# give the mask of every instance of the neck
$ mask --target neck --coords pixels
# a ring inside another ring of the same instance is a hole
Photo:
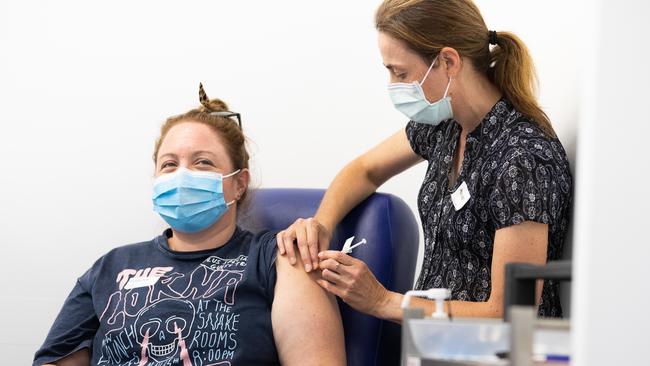
[[[459,123],[462,128],[462,133],[467,134],[476,128],[501,97],[501,92],[486,77],[473,74],[465,77],[465,81],[459,78],[456,91],[452,97],[452,106],[454,114],[454,119]]]
[[[184,252],[198,251],[218,248],[224,245],[230,240],[234,233],[236,228],[236,207],[231,207],[217,222],[207,229],[196,233],[183,233],[172,229],[174,235],[168,241],[170,249],[175,251]]]

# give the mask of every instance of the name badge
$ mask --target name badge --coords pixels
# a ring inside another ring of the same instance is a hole
[[[463,181],[456,191],[451,194],[452,202],[456,211],[460,210],[469,200],[471,196],[467,186],[466,182]]]

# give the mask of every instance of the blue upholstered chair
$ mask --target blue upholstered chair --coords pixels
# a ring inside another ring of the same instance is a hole
[[[351,211],[337,227],[333,234],[331,249],[340,250],[345,240],[351,236],[355,236],[355,243],[365,237],[368,243],[355,249],[351,255],[366,263],[378,279],[386,288],[403,293],[412,288],[418,248],[418,227],[412,211],[400,198],[389,194],[375,193]],[[399,325],[372,317],[353,310],[339,299],[344,328],[348,365],[361,366],[382,365],[398,365],[400,354],[400,329]],[[299,217],[310,217],[314,215],[324,194],[324,189],[259,189],[251,192],[251,206],[240,218],[240,224],[247,229],[254,231],[261,229],[281,230],[287,227]]]

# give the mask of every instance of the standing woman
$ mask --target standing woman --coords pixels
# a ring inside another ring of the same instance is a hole
[[[315,216],[309,219],[300,219],[278,235],[279,250],[293,263],[299,251],[307,271],[320,267],[323,276],[320,285],[356,309],[380,318],[401,321],[401,295],[385,289],[361,261],[336,251],[319,251],[327,248],[334,228],[348,212],[390,178],[424,160],[429,164],[417,198],[424,234],[424,261],[415,288],[422,289],[445,287],[451,290],[453,313],[458,316],[501,317],[503,310],[504,265],[510,262],[542,263],[561,258],[569,221],[572,187],[569,165],[564,149],[555,134],[548,117],[537,103],[535,96],[536,82],[533,63],[524,44],[513,33],[489,31],[476,5],[470,0],[385,0],[378,8],[375,19],[380,51],[390,79],[388,92],[395,107],[410,119],[406,126],[347,165],[332,182]],[[547,281],[538,288],[539,315],[557,317],[562,315],[557,282]],[[431,312],[435,304],[425,299],[413,299],[412,304]]]

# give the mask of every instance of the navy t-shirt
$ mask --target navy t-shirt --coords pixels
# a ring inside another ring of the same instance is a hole
[[[269,231],[255,234],[237,228],[231,239],[220,248],[193,252],[176,252],[169,248],[168,239],[171,235],[171,229],[150,241],[116,248],[102,257],[81,277],[66,300],[43,345],[35,354],[34,365],[40,365],[58,360],[84,347],[91,349],[91,365],[154,366],[278,365],[279,361],[272,332],[271,313],[276,277],[275,263],[276,255],[275,235]]]

